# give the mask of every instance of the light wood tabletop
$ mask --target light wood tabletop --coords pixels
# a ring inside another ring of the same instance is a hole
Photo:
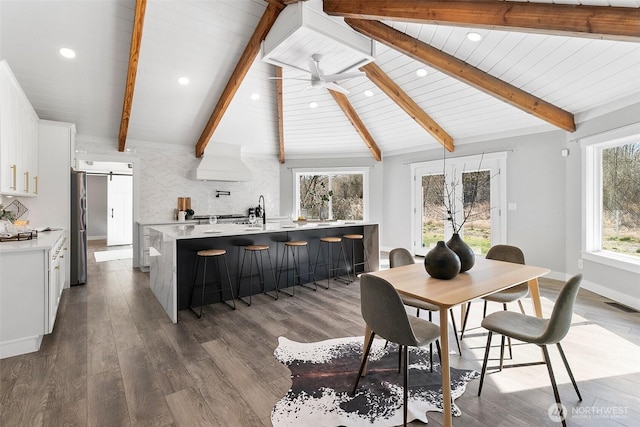
[[[524,282],[528,282],[536,316],[542,317],[538,282],[537,278],[546,274],[551,270],[544,268],[499,261],[476,258],[475,264],[472,269],[449,280],[440,280],[429,276],[422,264],[414,264],[375,272],[370,274],[384,279],[393,285],[400,294],[410,296],[437,305],[440,309],[440,326],[442,354],[442,377],[444,412],[443,411],[444,426],[452,426],[449,350],[448,337],[448,325],[447,312],[452,307],[488,295]],[[365,337],[370,336],[370,331],[367,326]]]

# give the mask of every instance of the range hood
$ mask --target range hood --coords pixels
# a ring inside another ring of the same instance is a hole
[[[206,148],[201,161],[196,170],[196,179],[201,180],[224,181],[252,181],[252,172],[244,163],[241,158],[241,153],[242,147],[237,145],[212,142]]]

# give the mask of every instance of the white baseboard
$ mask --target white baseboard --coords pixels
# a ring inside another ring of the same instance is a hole
[[[107,236],[105,235],[103,236],[87,236],[87,240],[89,241],[96,240],[106,240],[107,238]]]
[[[598,284],[591,282],[583,280],[582,285],[583,288],[599,295],[610,299],[620,304],[640,311],[640,299],[639,299],[628,294],[619,292]]]
[[[19,355],[38,351],[40,347],[43,338],[42,334],[37,336],[27,337],[14,340],[6,341],[0,343],[0,359],[2,359]]]

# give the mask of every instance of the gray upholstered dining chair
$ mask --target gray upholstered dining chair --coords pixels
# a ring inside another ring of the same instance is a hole
[[[413,256],[406,248],[395,248],[389,252],[389,258],[390,268],[394,268],[406,265],[410,265],[415,263]],[[421,309],[428,311],[428,320],[432,322],[432,313],[439,311],[439,306],[408,296],[400,295],[404,305],[418,309],[416,314],[418,317]],[[461,347],[458,337],[458,333],[453,310],[449,310],[449,311],[459,354],[461,354]]]
[[[478,392],[480,397],[486,371],[492,336],[494,332],[502,335],[501,346],[500,371],[502,369],[504,350],[504,336],[511,337],[526,343],[536,344],[541,347],[551,382],[558,410],[563,411],[558,390],[550,360],[547,345],[556,344],[562,359],[579,399],[582,400],[578,387],[560,343],[570,328],[574,305],[583,275],[579,274],[566,281],[557,298],[551,315],[549,319],[545,319],[513,312],[505,311],[493,313],[483,319],[482,326],[489,331]],[[564,417],[562,417],[563,426],[567,426]]]
[[[358,374],[351,394],[354,395],[365,366],[375,335],[379,336],[389,341],[399,345],[404,367],[403,381],[404,391],[403,397],[404,423],[406,427],[407,419],[408,384],[408,346],[421,347],[436,341],[440,355],[440,349],[438,339],[440,335],[440,328],[435,324],[424,319],[408,315],[399,294],[393,286],[387,280],[368,274],[363,274],[360,278],[361,306],[361,312],[364,320],[371,331]]]
[[[486,318],[487,306],[488,301],[501,303],[503,306],[503,310],[507,311],[507,303],[518,301],[521,314],[525,314],[524,308],[522,304],[521,299],[527,296],[529,292],[528,283],[524,282],[509,288],[484,297],[483,318]],[[502,261],[525,265],[525,258],[522,250],[515,246],[507,245],[495,245],[489,249],[485,257],[487,259]],[[463,338],[471,305],[471,301],[467,305],[466,312],[462,327],[460,338]],[[510,357],[512,357],[511,339],[508,343]]]

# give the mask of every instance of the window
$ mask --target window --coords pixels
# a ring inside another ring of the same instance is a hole
[[[456,158],[420,163],[411,165],[414,184],[413,248],[416,255],[424,255],[440,240],[448,240],[454,231],[448,217],[445,201],[454,205],[451,213],[457,226],[463,224],[460,234],[477,254],[485,254],[492,245],[506,241],[506,218],[502,215],[506,198],[506,153],[493,153],[491,154]]]
[[[295,171],[295,200],[296,206],[292,216],[308,219],[365,220],[367,216],[367,202],[366,198],[367,180],[367,170],[321,170]]]
[[[639,126],[634,126],[584,139],[581,143],[584,150],[585,194],[583,207],[585,220],[584,235],[584,252],[588,254],[610,258],[623,262],[640,265],[640,139]]]

